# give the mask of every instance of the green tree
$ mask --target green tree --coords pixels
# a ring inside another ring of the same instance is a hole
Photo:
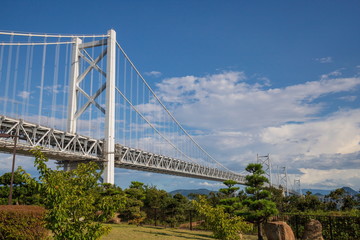
[[[233,214],[238,211],[242,208],[242,205],[238,196],[236,196],[236,192],[241,188],[234,186],[239,183],[233,180],[227,180],[223,182],[227,187],[228,188],[223,188],[219,189],[220,194],[221,193],[220,197],[219,204],[224,207],[225,212],[232,214]]]
[[[245,219],[257,225],[258,231],[258,240],[263,240],[261,224],[270,216],[279,213],[274,202],[270,200],[271,198],[271,193],[263,188],[266,182],[268,184],[268,179],[262,174],[266,173],[262,170],[262,164],[250,164],[246,167],[246,171],[251,174],[246,176],[246,186],[245,190],[249,197],[243,201],[243,205],[247,208],[242,212]]]
[[[20,166],[14,171],[13,192],[12,197],[13,203],[21,205],[42,205],[42,199],[37,189],[30,185],[26,181],[25,172]],[[8,200],[10,185],[11,171],[0,176],[0,204],[8,204]]]
[[[349,211],[353,209],[357,206],[357,202],[355,198],[356,197],[354,197],[350,195],[345,195],[347,196],[343,197],[342,201],[342,205],[341,210],[344,211]]]
[[[218,206],[212,207],[209,203],[203,196],[199,196],[199,200],[197,201],[193,200],[192,202],[195,208],[199,214],[205,217],[205,221],[207,228],[213,232],[214,238],[224,240],[237,240],[241,238],[240,233],[250,230],[251,227],[246,223],[242,217],[238,216],[232,216],[228,213],[224,212],[224,208],[222,206]]]
[[[27,182],[39,190],[44,201],[44,205],[47,211],[45,218],[46,223],[46,227],[52,231],[54,239],[60,240],[67,239],[75,240],[92,239],[98,239],[104,234],[108,232],[110,228],[104,226],[98,222],[106,219],[112,216],[114,212],[124,204],[124,198],[119,195],[116,199],[112,196],[102,196],[100,189],[104,190],[99,182],[102,173],[98,171],[98,166],[95,162],[90,162],[86,164],[79,164],[76,170],[68,171],[53,170],[47,167],[46,163],[48,160],[40,150],[38,149],[32,151],[35,157],[35,165],[40,174],[39,183],[29,176],[26,178]]]
[[[163,210],[164,214],[164,219],[166,223],[170,225],[170,227],[174,227],[178,224],[185,221],[186,219],[186,210],[189,209],[188,204],[189,206],[189,201],[186,197],[179,193],[178,193],[173,196],[169,198],[167,198],[166,207],[165,205]]]
[[[156,227],[157,226],[158,220],[163,218],[163,209],[165,208],[166,204],[168,201],[167,199],[171,198],[170,194],[163,190],[158,189],[154,186],[148,187],[150,186],[145,186],[144,210],[146,211],[148,221],[151,222],[152,220]]]
[[[300,197],[298,202],[297,207],[298,211],[302,212],[311,211],[325,210],[325,206],[324,205],[319,199],[317,196],[312,195],[312,193],[308,191],[303,197]]]
[[[281,189],[276,188],[272,186],[268,186],[268,187],[263,188],[271,193],[271,197],[270,199],[275,203],[277,208],[280,212],[284,212],[285,204],[285,198],[283,194],[283,190]]]
[[[144,206],[145,192],[144,184],[140,182],[134,181],[133,181],[129,187],[129,188],[125,189],[125,192],[127,199],[126,205],[124,211],[121,212],[121,217],[128,221],[128,223],[133,223],[137,225],[139,225],[144,221],[146,217],[146,213],[140,209]]]

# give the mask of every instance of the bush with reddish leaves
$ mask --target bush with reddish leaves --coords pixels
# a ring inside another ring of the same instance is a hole
[[[45,208],[37,206],[15,205],[0,205],[0,239],[13,240],[24,240],[47,239],[50,234],[48,230],[44,227],[44,223]]]

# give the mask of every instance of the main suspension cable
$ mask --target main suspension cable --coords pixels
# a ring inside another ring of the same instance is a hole
[[[193,138],[181,125],[175,118],[162,102],[149,85],[133,63],[118,42],[116,42],[117,46],[123,54],[128,61],[147,87],[154,97],[163,108],[184,133],[185,133],[198,148],[213,161],[220,166],[227,170],[231,172],[234,172],[230,170],[216,160],[199,145]]]

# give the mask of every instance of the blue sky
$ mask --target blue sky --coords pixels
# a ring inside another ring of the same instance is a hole
[[[177,118],[187,129],[198,130],[196,140],[224,165],[240,171],[259,154],[270,154],[274,165],[287,166],[291,177],[300,177],[303,187],[332,189],[346,185],[358,190],[360,186],[360,33],[358,28],[360,23],[360,2],[327,0],[311,1],[110,1],[33,1],[3,0],[0,12],[0,29],[27,32],[85,34],[101,34],[112,28],[116,30],[118,41],[165,103],[169,105]],[[218,183],[121,170],[117,170],[117,183],[124,187],[132,180],[142,181],[169,190],[180,188],[219,188]],[[4,164],[0,164],[4,170],[8,167]]]

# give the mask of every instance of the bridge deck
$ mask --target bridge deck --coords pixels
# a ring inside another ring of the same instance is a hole
[[[17,146],[17,153],[28,156],[32,156],[29,150],[40,146],[47,156],[51,159],[63,162],[94,161],[104,162],[103,153],[104,141],[55,129],[0,115],[0,132],[9,134],[19,136],[19,140]],[[196,164],[173,158],[128,147],[116,143],[115,148],[115,167],[167,174],[187,177],[218,181],[222,181],[230,179],[238,182],[243,185],[245,181],[244,175],[234,173]],[[11,153],[15,144],[12,139],[0,138],[0,152],[4,152]]]

